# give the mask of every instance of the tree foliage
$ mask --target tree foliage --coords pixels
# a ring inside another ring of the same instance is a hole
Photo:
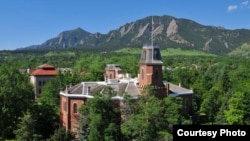
[[[0,104],[1,109],[0,110],[0,119],[1,117],[0,126],[0,136],[5,139],[6,138],[13,138],[14,135],[13,132],[16,129],[21,117],[23,117],[23,115],[32,105],[34,101],[34,95],[32,86],[29,82],[28,76],[20,74],[18,70],[10,67],[1,66],[0,69]]]
[[[91,99],[87,102],[87,104],[82,106],[80,111],[83,116],[80,120],[80,130],[79,128],[81,140],[82,139],[83,140],[96,141],[94,140],[105,141],[120,140],[121,135],[120,130],[120,110],[113,106],[112,101],[110,101],[110,97],[105,97],[97,98],[99,97]]]
[[[17,127],[18,127],[14,132],[16,136],[17,141],[32,141],[41,139],[42,136],[41,135],[36,133],[35,124],[36,122],[38,122],[33,119],[31,114],[29,113],[31,112],[27,112],[21,119],[22,120],[18,123]]]
[[[61,127],[57,129],[56,129],[54,134],[52,135],[51,136],[48,140],[49,141],[71,141],[75,139],[75,133],[74,133],[70,131],[66,131],[66,129],[62,127]]]
[[[137,102],[131,103],[128,104],[134,104],[136,105],[134,111],[131,112],[131,114],[127,115],[125,120],[122,124],[121,128],[122,132],[127,139],[132,140],[144,140],[142,141],[151,140],[157,140],[168,139],[172,138],[171,133],[172,135],[172,126],[175,124],[185,124],[186,119],[190,123],[191,123],[190,119],[187,119],[181,111],[182,109],[182,98],[168,97],[163,100],[159,100],[159,99],[152,95],[146,95],[148,96],[143,96],[139,98]]]
[[[108,118],[116,115],[115,111],[111,114],[101,112],[100,109],[87,107],[84,114],[97,116],[91,120],[91,117],[81,119],[88,121],[84,126],[89,127],[90,123],[97,126],[105,126],[102,130],[91,130],[87,130],[85,136],[93,139],[98,138],[105,140],[111,140],[119,137],[125,139],[137,138],[140,136],[147,140],[151,138],[148,134],[154,133],[162,139],[171,138],[171,125],[179,123],[189,123],[188,116],[192,116],[192,122],[195,124],[225,124],[250,124],[250,93],[250,77],[249,68],[250,64],[249,59],[246,58],[223,56],[163,56],[163,75],[165,80],[178,85],[179,84],[194,91],[193,100],[193,110],[191,115],[184,115],[179,111],[181,100],[173,99],[167,99],[160,102],[150,98],[135,102],[135,100],[128,98],[125,105],[122,109],[126,119],[119,127],[116,122],[108,120],[104,120],[108,124],[102,124],[102,117]],[[124,73],[131,73],[132,77],[137,77],[139,67],[138,62],[140,55],[135,53],[128,53],[110,52],[103,49],[102,53],[95,50],[98,48],[89,48],[85,50],[80,50],[76,49],[59,51],[53,50],[44,51],[8,52],[1,52],[0,59],[0,119],[0,138],[3,140],[10,138],[15,138],[14,131],[19,131],[21,125],[28,126],[21,121],[29,118],[31,123],[34,123],[34,133],[41,135],[43,139],[48,139],[55,133],[57,137],[64,134],[60,131],[56,132],[59,127],[58,119],[59,113],[59,91],[70,84],[74,85],[83,81],[99,81],[103,80],[103,74],[106,64],[120,64]],[[69,67],[73,69],[73,73],[61,73],[55,78],[45,84],[42,91],[42,97],[34,101],[34,96],[33,89],[29,82],[29,73],[20,73],[19,69],[28,68],[33,68],[44,63],[50,63],[59,68]],[[100,97],[105,99],[116,94],[107,87]],[[101,103],[105,106],[101,110],[111,108],[106,101],[100,101],[95,104]],[[100,132],[101,136],[94,136],[94,134]],[[150,122],[155,122],[155,125],[149,125]],[[144,103],[151,103],[151,107]],[[233,116],[236,112],[238,116]],[[160,114],[155,117],[156,113]],[[159,119],[160,116],[165,118]],[[205,116],[201,114],[205,112]],[[31,112],[28,115],[27,111]]]
[[[229,103],[228,110],[225,110],[225,115],[226,119],[229,124],[243,124],[245,123],[244,119],[245,115],[245,111],[244,98],[245,98],[244,93],[236,92],[238,93],[236,93],[229,99]]]

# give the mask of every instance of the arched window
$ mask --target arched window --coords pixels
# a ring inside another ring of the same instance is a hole
[[[159,70],[157,69],[155,69],[155,80],[158,80],[159,74]]]
[[[78,111],[77,107],[77,103],[74,103],[73,108],[73,113],[77,113]]]

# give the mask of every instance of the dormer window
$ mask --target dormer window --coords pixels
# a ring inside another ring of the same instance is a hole
[[[91,92],[91,87],[89,85],[87,89],[87,94],[89,95]]]
[[[160,51],[158,48],[155,48],[154,51],[154,59],[159,60],[161,60]]]

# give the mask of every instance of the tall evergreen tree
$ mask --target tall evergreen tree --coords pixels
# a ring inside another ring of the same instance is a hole
[[[14,132],[16,136],[16,140],[19,141],[32,141],[41,139],[42,136],[36,133],[36,129],[35,128],[36,122],[32,117],[30,113],[31,112],[27,112],[21,119],[22,120],[18,123],[17,128]]]

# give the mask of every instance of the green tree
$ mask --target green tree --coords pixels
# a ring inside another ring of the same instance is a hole
[[[182,86],[188,88],[189,88],[192,83],[195,82],[196,77],[197,73],[198,72],[194,69],[189,67],[183,67],[185,68],[181,68],[177,69],[173,72],[172,73],[173,82],[177,83],[175,84],[181,83]]]
[[[160,110],[161,102],[159,99],[152,95],[144,95],[146,96],[141,96],[137,102],[132,104],[137,105],[138,109],[135,109],[137,110],[132,113],[134,114],[127,115],[126,119],[122,124],[122,132],[127,138],[131,139],[140,140],[145,140],[143,141],[149,140],[153,140],[157,135],[157,125],[158,118],[157,118],[160,113]]]
[[[142,94],[145,96],[152,96],[156,93],[155,92],[153,88],[153,86],[149,85],[145,85],[147,86],[144,86],[142,90]]]
[[[47,140],[50,141],[71,141],[75,139],[75,133],[69,132],[71,131],[66,131],[65,128],[61,127],[56,130],[55,131],[53,135],[51,135],[51,137]]]
[[[244,101],[243,99],[244,107],[244,112],[245,110],[244,118],[245,124],[248,124],[246,125],[250,124],[250,92],[248,91],[249,92],[245,92],[244,95]]]
[[[193,88],[194,95],[193,93],[192,100],[193,98],[192,105],[192,115],[193,121],[192,119],[193,124],[200,124],[201,120],[200,122],[200,110],[201,104],[203,100],[203,95],[205,92],[204,88],[201,86],[203,86],[201,82],[197,81],[193,84],[192,88]]]
[[[45,104],[40,104],[35,103],[32,108],[31,112],[30,112],[32,116],[33,120],[35,120],[36,121],[34,125],[35,127],[36,133],[42,135],[43,139],[46,139],[50,137],[54,132],[58,127],[59,129],[59,116],[58,111],[55,110],[51,105]]]
[[[244,93],[240,92],[235,92],[237,93],[234,93],[232,97],[229,100],[229,105],[228,110],[225,111],[225,115],[226,119],[229,124],[244,124],[244,118],[245,114],[244,107],[245,109],[244,100]]]
[[[201,113],[205,113],[208,118],[209,121],[207,122],[211,122],[212,125],[215,121],[215,118],[217,114],[218,110],[219,111],[221,104],[219,100],[221,99],[219,99],[221,92],[215,88],[212,88],[211,90],[204,94],[203,100],[204,99],[201,105],[200,112]]]
[[[228,75],[229,71],[227,68],[225,68],[223,74],[222,75],[222,79],[221,77],[222,81],[222,87],[224,91],[224,92],[228,92],[231,88],[232,86],[231,81],[229,77],[229,73]]]
[[[99,141],[105,141],[120,140],[120,134],[121,136],[120,129],[120,110],[117,108],[113,106],[112,101],[110,101],[110,97],[95,97],[97,98],[89,99],[87,103],[87,104],[82,106],[80,112],[81,110],[82,118],[78,121],[80,121],[80,136],[81,140],[85,140],[94,141],[98,140]]]
[[[29,79],[28,75],[21,74],[18,70],[11,67],[6,67],[2,65],[0,68],[0,84],[1,82],[0,91],[0,120],[1,118],[0,125],[0,135],[3,139],[14,138],[14,133],[12,132],[16,129],[21,117],[23,117],[23,113],[25,113],[31,107],[34,102],[34,94],[32,89],[33,89],[32,85],[29,83]]]
[[[152,95],[145,95],[147,96],[143,96],[139,97],[138,101],[134,101],[133,103],[129,102],[128,104],[132,104],[134,106],[128,106],[124,105],[127,107],[136,107],[130,109],[133,110],[129,113],[131,114],[126,115],[125,121],[122,124],[121,128],[122,132],[127,139],[132,140],[140,140],[145,141],[150,140],[148,141],[155,140],[167,140],[172,138],[172,127],[174,124],[178,124],[191,123],[190,119],[187,120],[190,122],[185,122],[186,118],[182,112],[183,102],[182,103],[182,98],[178,97],[168,97],[162,100],[159,99]]]
[[[221,96],[221,106],[219,107],[219,111],[217,113],[216,117],[215,122],[221,124],[225,124],[227,123],[224,111],[228,109],[229,99],[231,98],[232,92],[229,91],[225,93]]]
[[[37,134],[35,128],[36,122],[32,117],[30,113],[31,112],[27,112],[21,119],[22,120],[18,123],[17,128],[14,132],[16,136],[16,140],[19,141],[32,141],[41,139],[41,135]]]
[[[183,99],[180,97],[173,97],[169,96],[164,99],[163,102],[162,110],[159,115],[159,118],[161,122],[158,123],[160,128],[158,131],[159,136],[159,140],[172,140],[173,126],[173,125],[190,124],[192,123],[190,115],[188,115],[188,113],[183,112]]]

